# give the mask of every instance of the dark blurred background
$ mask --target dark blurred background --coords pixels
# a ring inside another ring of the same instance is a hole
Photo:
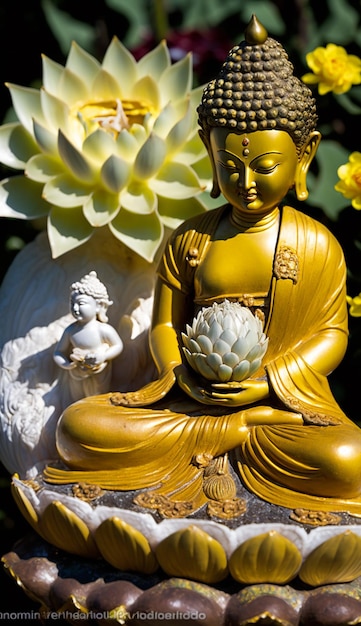
[[[333,43],[345,47],[348,53],[360,56],[361,39],[360,0],[228,0],[105,0],[93,2],[86,0],[31,0],[31,2],[2,2],[0,8],[0,123],[14,119],[9,94],[4,82],[40,88],[42,81],[41,55],[43,54],[64,65],[72,40],[101,60],[114,34],[130,49],[137,59],[165,38],[175,61],[189,51],[193,53],[195,84],[203,84],[216,74],[230,47],[243,39],[243,31],[253,12],[263,22],[270,35],[279,40],[287,50],[297,75],[302,76],[307,70],[305,55],[316,47]],[[360,150],[361,90],[359,85],[343,96],[328,95],[317,98],[321,132],[324,138],[321,150],[309,179],[310,195],[307,205],[298,207],[327,225],[343,246],[348,267],[348,294],[354,296],[361,292],[361,216],[333,187],[338,166],[347,161],[349,153]],[[350,318],[350,337],[349,348],[343,363],[329,378],[334,394],[344,410],[355,421],[361,421],[360,401],[357,394],[361,381],[361,318]],[[29,529],[12,500],[9,487],[10,479],[7,470],[0,465],[0,554],[6,553]],[[0,218],[1,280],[18,251],[35,237],[35,232],[29,222]],[[37,610],[37,604],[27,599],[21,590],[1,572],[0,614],[6,611]],[[0,166],[1,179],[15,173]]]

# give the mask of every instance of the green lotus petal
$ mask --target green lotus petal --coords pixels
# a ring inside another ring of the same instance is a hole
[[[197,113],[196,112],[202,97],[204,88],[204,84],[199,86],[191,90],[189,95],[190,99],[190,107],[192,111],[194,111],[195,118],[196,116],[197,118]]]
[[[42,89],[41,92],[41,100],[42,108],[48,127],[56,132],[60,128],[66,133],[69,125],[69,109],[68,105],[59,99]]]
[[[118,98],[121,99],[121,94],[117,80],[108,72],[103,69],[100,69],[95,78],[92,84],[91,92],[94,99],[103,101],[108,100],[114,100]]]
[[[43,87],[50,93],[54,95],[58,95],[58,90],[60,83],[61,77],[64,70],[64,67],[60,64],[47,57],[46,55],[42,55],[43,84]]]
[[[154,176],[163,164],[167,151],[165,142],[161,138],[154,134],[151,134],[141,148],[134,162],[134,176],[142,180],[150,178]]]
[[[66,137],[59,129],[58,138],[58,150],[62,159],[74,176],[81,180],[89,183],[93,181],[93,173],[90,165],[83,155]]]
[[[113,219],[120,209],[119,198],[116,194],[110,194],[103,190],[96,190],[86,201],[83,206],[83,213],[89,223],[95,227],[100,227],[106,225]]]
[[[170,99],[176,102],[178,100],[184,99],[185,95],[190,92],[192,80],[192,72],[191,55],[189,54],[176,63],[170,66],[162,75],[159,82],[159,90],[161,94],[163,102],[167,103]]]
[[[189,135],[192,130],[193,124],[193,113],[188,105],[186,113],[183,118],[176,123],[169,133],[166,139],[167,152],[168,158],[182,147],[185,143]]]
[[[88,84],[91,84],[99,70],[100,66],[99,62],[91,55],[83,49],[75,42],[73,42],[66,62],[66,67]]]
[[[163,239],[164,229],[156,213],[155,212],[149,215],[137,215],[122,208],[114,220],[109,225],[111,232],[130,249],[149,262],[152,262],[157,251]]]
[[[51,179],[44,185],[43,192],[43,197],[51,204],[64,208],[80,207],[88,198],[92,191],[91,189],[87,188],[72,177],[70,175],[63,173]]]
[[[51,157],[42,154],[40,155],[36,155],[29,159],[26,165],[25,173],[27,177],[34,181],[41,183],[46,183],[50,179],[60,174],[61,168],[60,162]]]
[[[151,189],[143,184],[132,183],[134,184],[129,185],[126,191],[122,193],[121,200],[122,207],[128,210],[129,212],[141,215],[149,214],[155,211],[157,207],[157,196]]]
[[[52,207],[49,215],[47,224],[48,236],[53,258],[56,258],[69,251],[81,245],[90,239],[93,232],[93,228],[87,221],[83,214],[82,208],[78,207],[73,209],[66,209],[58,207]]]
[[[116,143],[113,135],[98,127],[94,132],[87,136],[82,145],[82,151],[86,159],[90,159],[99,164],[103,163],[111,155],[116,151]]]
[[[163,224],[172,230],[176,228],[184,221],[200,213],[205,212],[206,209],[202,202],[200,202],[198,198],[192,197],[186,199],[176,200],[172,198],[166,198],[159,196],[158,199],[158,213]]]
[[[138,75],[141,76],[149,75],[153,77],[155,81],[159,80],[162,74],[171,64],[169,51],[165,41],[162,41],[158,46],[149,52],[138,61]]]
[[[118,85],[123,93],[130,87],[133,85],[137,77],[137,64],[134,58],[131,54],[115,36],[108,47],[103,60],[102,67],[110,74],[115,77],[119,76],[120,83]]]
[[[87,101],[89,97],[89,91],[86,83],[69,69],[65,68],[61,76],[59,86],[58,97],[66,102],[70,105]]]
[[[154,109],[159,110],[160,108],[160,104],[161,96],[158,85],[155,81],[151,76],[144,76],[135,83],[132,88],[130,92],[130,97],[137,101],[144,101],[153,107]]]
[[[135,133],[134,124],[129,132],[126,128],[120,132],[116,141],[118,155],[127,160],[133,162],[138,152],[139,148],[139,143],[137,137]],[[145,138],[145,132],[144,135]]]
[[[194,171],[189,167],[183,164],[172,162],[174,163],[166,163],[159,171],[156,178],[152,179],[148,182],[149,185],[157,195],[175,199],[183,199],[190,198],[201,191],[200,183]]]
[[[131,169],[129,164],[120,158],[114,155],[111,155],[102,166],[101,171],[101,179],[105,186],[113,193],[119,193],[122,188],[126,185],[130,177]]]
[[[17,117],[26,130],[32,135],[33,133],[33,118],[43,121],[42,109],[41,108],[40,93],[38,90],[31,88],[27,88],[11,84],[7,84],[11,94],[13,104]]]
[[[34,136],[39,147],[43,152],[51,154],[58,154],[58,145],[57,136],[47,128],[34,119],[33,124]]]
[[[4,179],[0,184],[0,216],[5,217],[25,219],[33,219],[45,216],[49,213],[49,205],[42,197],[42,185],[28,179],[24,175],[12,177],[8,179]]]
[[[28,159],[35,153],[39,151],[33,139],[20,123],[12,123],[0,126],[0,162],[10,167],[17,169],[24,169]]]

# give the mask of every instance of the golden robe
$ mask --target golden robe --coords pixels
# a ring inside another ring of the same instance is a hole
[[[198,414],[187,410],[188,400],[174,408],[172,404],[139,409],[113,406],[108,395],[85,399],[68,408],[59,422],[58,433],[59,453],[70,470],[46,468],[45,479],[57,483],[83,481],[95,483],[109,489],[129,490],[151,488],[176,500],[193,499],[199,505],[206,501],[202,489],[202,468],[193,460],[203,455],[217,456],[232,450],[241,479],[247,489],[267,501],[290,508],[303,507],[319,510],[361,513],[361,430],[347,418],[332,396],[323,367],[329,350],[331,364],[340,362],[344,354],[347,334],[347,313],[345,293],[345,263],[341,248],[330,232],[320,223],[288,206],[281,211],[279,234],[273,264],[273,271],[268,297],[264,332],[269,336],[269,346],[262,368],[253,377],[267,376],[271,396],[265,401],[274,407],[274,423],[247,427],[247,406],[238,410],[220,409],[212,414],[205,405],[199,405]],[[243,297],[244,292],[240,283],[238,293],[207,294],[202,291],[202,273],[207,272],[207,258],[218,224],[229,207],[222,207],[184,223],[173,235],[165,251],[159,270],[161,279],[193,300],[198,308],[217,299]],[[301,414],[304,423],[286,424],[276,420],[279,409]],[[307,347],[313,345],[313,364],[307,361]],[[318,368],[318,355],[322,367]]]

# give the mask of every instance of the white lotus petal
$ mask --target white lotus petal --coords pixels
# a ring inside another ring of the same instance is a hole
[[[157,197],[149,188],[142,184],[133,183],[129,185],[127,189],[121,194],[121,205],[128,211],[132,213],[138,214],[138,221],[142,220],[144,215],[153,213],[157,207]]]
[[[189,365],[190,365],[193,370],[195,366],[194,358],[193,357],[193,353],[190,352],[187,348],[183,346],[182,349],[183,352]]]
[[[43,122],[43,116],[41,107],[40,94],[38,90],[31,88],[27,88],[7,83],[7,85],[10,91],[14,108],[17,116],[19,120],[26,130],[32,135],[33,133],[33,117]]]
[[[217,378],[214,372],[207,362],[204,354],[195,354],[192,355],[195,368],[203,377],[209,380],[216,380]]]
[[[96,75],[92,84],[91,93],[93,98],[103,101],[109,100],[110,101],[122,98],[121,97],[121,93],[118,82],[115,77],[108,72],[102,69]]]
[[[125,90],[131,88],[136,80],[137,76],[137,65],[135,59],[131,54],[115,36],[113,38],[106,52],[103,60],[102,67],[110,74],[115,77],[119,76],[120,84],[120,89],[123,84]]]
[[[52,130],[56,133],[59,128],[66,132],[69,125],[69,109],[68,105],[59,99],[42,89],[40,92],[42,108],[48,128]]]
[[[45,183],[55,176],[59,175],[61,168],[60,162],[53,158],[43,154],[39,154],[34,156],[27,162],[25,172],[26,176],[30,179],[39,182]]]
[[[70,105],[86,101],[89,97],[89,89],[84,81],[71,71],[67,68],[65,68],[61,76],[60,80],[58,94],[59,92],[59,97],[65,101]]]
[[[176,123],[178,119],[178,114],[176,109],[172,102],[168,102],[166,106],[162,110],[157,117],[155,121],[153,129],[156,134],[162,138],[166,138],[170,131]]]
[[[232,376],[233,372],[232,368],[225,364],[222,364],[218,369],[217,376],[218,374],[218,379],[222,382],[226,382],[230,381]]]
[[[20,123],[12,123],[0,126],[0,162],[10,167],[17,169],[24,169],[27,161],[32,155],[38,151],[37,146],[33,139]]]
[[[47,215],[50,209],[49,205],[41,196],[42,185],[28,179],[21,175],[2,180],[0,184],[0,216],[5,217],[25,219],[34,219]]]
[[[250,363],[250,367],[249,376],[252,376],[261,366],[262,362],[262,358],[260,357],[261,358],[257,358]]]
[[[80,207],[88,198],[91,193],[91,189],[87,188],[78,181],[69,175],[63,173],[51,179],[44,185],[43,192],[43,197],[51,204],[64,208]]]
[[[135,132],[134,125],[133,125],[130,132],[125,129],[120,132],[118,137],[116,141],[117,152],[119,156],[129,161],[133,161],[139,149],[139,145],[138,136]]]
[[[111,232],[128,247],[148,262],[152,262],[157,251],[163,239],[164,230],[159,218],[155,212],[149,215],[139,215],[129,212],[124,209],[121,209],[115,219],[109,225]]]
[[[197,176],[193,170],[185,165],[172,162],[174,163],[166,163],[158,172],[156,177],[149,183],[154,191],[161,196],[170,197],[176,199],[183,199],[192,197],[201,191],[201,188]]]
[[[243,360],[247,355],[249,351],[249,344],[246,338],[245,337],[241,337],[236,340],[236,341],[232,346],[232,351],[237,354],[239,360]]]
[[[249,377],[250,365],[248,361],[241,361],[241,363],[235,367],[233,371],[232,378],[235,382],[240,382],[244,380]]]
[[[66,62],[66,67],[73,73],[81,78],[81,80],[91,85],[100,68],[99,62],[92,56],[84,50],[75,42],[73,42]]]
[[[138,72],[139,76],[151,75],[157,83],[162,74],[171,64],[169,51],[165,41],[161,41],[159,45],[141,58],[138,62]]]
[[[74,176],[86,182],[92,182],[93,178],[93,172],[88,161],[87,162],[83,155],[67,138],[59,129],[58,140],[58,150],[62,159]]]
[[[209,322],[210,326],[208,336],[214,344],[219,337],[223,330],[221,325],[215,320],[211,322]]]
[[[39,123],[34,119],[33,123],[34,133],[33,133],[37,143],[42,152],[58,155],[58,145],[57,136],[47,128]]]
[[[115,155],[111,155],[104,163],[101,169],[101,179],[105,186],[111,191],[118,194],[122,188],[123,189],[130,179],[130,168],[129,164]]]
[[[57,97],[60,83],[61,76],[64,70],[64,66],[63,66],[47,57],[46,55],[42,55],[43,82],[43,86],[47,91]]]
[[[215,372],[217,372],[219,367],[222,363],[222,358],[219,354],[215,353],[211,353],[213,354],[207,355],[206,360],[209,365],[213,370]]]
[[[206,355],[211,354],[213,351],[213,345],[211,340],[205,335],[201,334],[197,336],[196,341],[198,345],[199,345],[202,352]]]
[[[160,101],[160,96],[159,87],[155,80],[150,76],[144,76],[137,81],[132,87],[130,91],[130,98],[136,101],[143,101],[157,111],[161,108]]]
[[[70,209],[66,209],[58,207],[52,207],[49,216],[47,225],[49,241],[53,258],[56,258],[88,241],[93,233],[93,229],[87,221],[84,216],[81,208]],[[71,213],[71,219],[69,219],[69,210]]]
[[[257,359],[261,356],[262,350],[259,344],[257,344],[253,346],[247,355],[247,361],[248,359],[251,363],[254,359]]]
[[[190,338],[188,344],[189,342],[189,348],[192,353],[200,353],[201,351],[201,347],[194,338]]]
[[[113,135],[98,127],[94,132],[87,136],[82,145],[82,151],[87,159],[91,160],[99,165],[103,164],[105,160],[117,150],[117,146],[115,141]]]
[[[220,338],[228,344],[229,348],[234,344],[237,338],[237,337],[236,333],[231,329],[232,328],[226,327],[226,329],[221,333]]]
[[[193,123],[193,113],[188,106],[187,111],[183,118],[172,128],[167,137],[166,140],[167,149],[169,154],[175,153],[177,151],[182,147],[190,133],[192,129]]]
[[[184,349],[187,349],[189,353],[189,343],[190,339],[187,334],[182,332],[181,335],[182,341],[184,345]],[[187,327],[188,328],[189,328],[188,324]]]
[[[232,369],[238,365],[239,361],[239,359],[237,355],[233,352],[229,352],[223,355],[223,363],[227,365],[232,368]]]
[[[154,134],[151,134],[141,148],[135,160],[133,171],[135,176],[141,180],[145,180],[154,176],[161,166],[166,155],[166,144],[161,138]]]
[[[88,197],[83,206],[83,213],[89,223],[95,227],[100,227],[106,225],[116,216],[120,209],[119,197],[114,194],[110,194],[102,190],[98,190]]]
[[[162,75],[159,82],[159,90],[164,104],[170,100],[176,101],[184,98],[186,94],[190,92],[192,85],[192,62],[191,55],[189,54],[176,63],[170,66]]]
[[[213,347],[214,351],[222,356],[229,351],[229,344],[221,339],[217,339]]]

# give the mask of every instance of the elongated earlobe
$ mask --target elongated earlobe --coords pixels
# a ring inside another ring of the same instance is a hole
[[[210,194],[211,198],[216,198],[220,196],[220,192],[214,159],[213,153],[210,145],[210,141],[209,134],[205,133],[203,130],[199,130],[199,135],[204,144],[206,148],[211,162],[213,178],[213,185]]]
[[[310,135],[307,143],[302,152],[297,165],[295,177],[295,188],[296,196],[299,201],[303,201],[307,199],[308,195],[307,182],[307,174],[311,163],[315,155],[322,136],[318,131],[313,131]]]

